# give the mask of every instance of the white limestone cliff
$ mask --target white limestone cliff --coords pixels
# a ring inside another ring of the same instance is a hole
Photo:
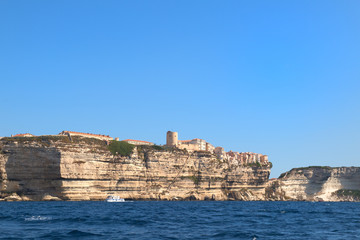
[[[241,166],[232,166],[217,159],[215,155],[205,152],[189,152],[177,149],[158,150],[146,147],[137,153],[136,149],[130,157],[113,156],[108,149],[104,141],[77,137],[73,137],[71,142],[65,135],[53,137],[15,138],[5,138],[0,141],[1,152],[0,157],[0,198],[4,199],[12,194],[16,193],[23,200],[103,200],[109,195],[118,195],[124,198],[141,200],[263,200],[265,186],[270,173],[270,166],[255,167]]]
[[[339,167],[335,168],[327,167],[308,167],[306,168],[296,168],[284,173],[276,180],[269,183],[268,191],[269,195],[268,197],[278,200],[296,200],[300,201],[304,200],[309,201],[360,201],[359,197],[360,189],[360,167]]]

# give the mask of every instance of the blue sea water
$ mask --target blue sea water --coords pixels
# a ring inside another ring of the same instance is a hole
[[[137,201],[133,202],[116,203],[98,202],[0,202],[0,239],[247,239],[254,240],[271,239],[360,239],[360,203],[292,202],[189,202]]]

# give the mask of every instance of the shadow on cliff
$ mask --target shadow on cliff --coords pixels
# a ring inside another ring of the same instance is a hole
[[[7,177],[7,186],[5,190],[7,192],[15,192],[22,197],[24,195],[32,200],[41,200],[45,194],[61,198],[61,180],[60,165],[61,153],[56,148],[44,147],[15,147],[10,153],[5,166]]]
[[[331,176],[331,169],[325,168],[315,168],[311,170],[309,170],[304,172],[304,176],[309,179],[309,183],[306,187],[305,192],[307,195],[314,195],[318,193],[322,190],[323,186]]]
[[[341,184],[342,188],[342,189],[355,190],[360,190],[360,168],[356,167],[342,167],[344,168],[339,168],[335,176],[336,177],[338,178]]]

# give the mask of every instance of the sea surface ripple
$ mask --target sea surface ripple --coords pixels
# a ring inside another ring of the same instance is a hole
[[[265,239],[269,240],[294,239],[360,239],[360,203],[292,202],[192,202],[138,201],[133,202],[114,203],[100,202],[0,202],[0,239],[243,239],[258,240]]]

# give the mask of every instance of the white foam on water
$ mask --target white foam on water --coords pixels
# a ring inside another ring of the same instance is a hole
[[[53,219],[51,217],[37,216],[32,216],[24,219],[26,220],[24,221],[45,221]]]

